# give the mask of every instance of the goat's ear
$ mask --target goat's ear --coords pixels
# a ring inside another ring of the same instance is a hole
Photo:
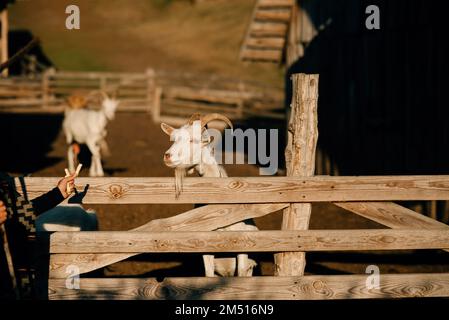
[[[166,133],[166,134],[170,136],[174,129],[174,128],[164,123],[161,123],[161,127],[162,131]]]

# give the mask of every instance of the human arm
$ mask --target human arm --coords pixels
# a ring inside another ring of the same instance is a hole
[[[35,211],[36,215],[40,215],[40,214],[49,210],[56,206],[69,196],[67,192],[67,185],[72,190],[74,185],[75,173],[73,175],[63,178],[58,182],[57,186],[48,192],[30,201],[31,202]]]

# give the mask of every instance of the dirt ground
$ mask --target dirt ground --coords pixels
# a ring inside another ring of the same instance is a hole
[[[104,168],[107,176],[134,177],[140,176],[153,177],[173,176],[173,172],[162,164],[162,155],[169,145],[169,139],[151,119],[147,114],[128,114],[120,113],[108,126],[108,141],[112,155],[104,160]],[[31,172],[33,176],[62,176],[66,167],[65,156],[66,148],[64,136],[60,129],[62,116],[12,116],[0,115],[0,125],[9,126],[10,137],[8,146],[16,151],[17,158],[10,158],[9,162],[4,159],[0,164],[9,171],[19,174]],[[307,255],[306,273],[327,274],[364,273],[368,265],[374,264],[380,267],[381,272],[395,273],[400,272],[449,272],[449,256],[442,251],[428,250],[421,251],[336,253],[311,253]],[[203,275],[202,261],[200,255],[190,254],[149,254],[137,256],[128,261],[119,262],[104,269],[104,274],[108,276],[172,276]],[[97,211],[101,230],[127,230],[141,225],[153,219],[168,217],[191,209],[193,205],[88,205]],[[319,203],[312,206],[311,229],[352,229],[381,228],[382,226],[329,204]],[[252,256],[260,263],[255,274],[269,275],[273,273],[273,254],[256,254]],[[258,176],[258,168],[254,165],[226,165],[229,176]],[[280,229],[282,214],[277,212],[255,220],[260,229]],[[54,140],[47,146],[43,141],[40,145],[32,141],[39,141],[39,135],[49,137],[49,132],[53,132]],[[20,155],[29,154],[30,150],[36,154],[34,161],[25,163]],[[29,138],[30,131],[23,128],[35,128],[35,140]],[[88,168],[83,168],[81,176],[88,176]]]

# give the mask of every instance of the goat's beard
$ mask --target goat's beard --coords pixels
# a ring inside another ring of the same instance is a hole
[[[182,168],[177,167],[176,169],[175,167],[175,198],[178,199],[183,189],[183,180],[186,175],[186,168]]]

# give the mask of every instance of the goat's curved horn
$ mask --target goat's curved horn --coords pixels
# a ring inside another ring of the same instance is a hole
[[[219,120],[224,121],[232,130],[233,128],[232,122],[225,116],[217,113],[210,113],[212,114],[208,114],[202,117],[201,118],[201,126],[203,127],[207,126],[205,125],[210,122],[215,120]]]
[[[201,119],[201,114],[199,113],[194,113],[190,118],[187,123],[190,125],[192,125],[194,121],[202,120]]]

